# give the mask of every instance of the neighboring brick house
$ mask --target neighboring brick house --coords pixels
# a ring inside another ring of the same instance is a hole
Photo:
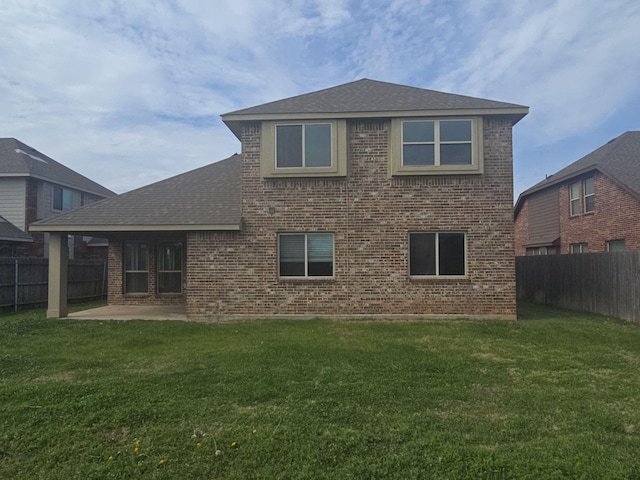
[[[530,255],[598,252],[640,248],[640,132],[630,130],[527,190],[520,195],[515,207],[516,243],[516,256]]]
[[[51,259],[52,275],[64,275],[64,239],[67,233],[95,234],[109,238],[109,303],[114,304],[185,304],[188,317],[283,316],[375,316],[412,315],[516,318],[512,202],[512,126],[527,114],[528,107],[364,79],[355,82],[222,115],[222,119],[242,143],[242,154],[39,223],[36,229],[51,232],[59,255]],[[49,316],[65,316],[64,291],[50,295]]]
[[[36,221],[115,195],[115,193],[94,182],[23,143],[13,138],[0,138],[0,215],[4,222],[0,221],[0,257],[46,257],[48,253],[48,234],[41,232],[29,232],[29,226]],[[69,240],[69,255],[73,258],[98,258],[107,256],[105,247],[92,248],[87,246],[90,237],[72,236]]]

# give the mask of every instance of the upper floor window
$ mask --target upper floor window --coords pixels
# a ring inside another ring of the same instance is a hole
[[[586,179],[582,181],[583,187],[584,209],[584,213],[593,212],[595,209],[594,179],[592,177]]]
[[[332,135],[332,127],[330,123],[315,123],[311,124],[291,125],[276,125],[276,168],[307,167],[329,167],[332,163],[331,139]]]
[[[279,234],[278,239],[279,273],[280,277],[332,277],[334,261],[334,237],[332,233],[311,233],[299,234]]]
[[[454,232],[447,232],[421,233],[409,233],[409,275],[414,276],[466,276],[466,237],[464,233]]]
[[[578,182],[571,183],[569,186],[570,214],[572,216],[579,215],[583,213],[589,213],[595,211],[594,177],[590,177]]]
[[[433,120],[429,121],[402,121],[402,166],[414,165],[429,166],[452,165],[472,165],[472,147],[471,120]]]
[[[53,210],[62,211],[66,211],[72,209],[73,205],[73,191],[69,189],[54,185],[53,188],[53,195],[52,206]]]
[[[393,119],[391,137],[392,141],[391,154],[391,166],[393,175],[421,175],[482,173],[483,169],[482,140],[482,120],[478,118],[448,119],[424,119]]]
[[[261,132],[261,174],[262,178],[293,177],[321,177],[346,176],[347,170],[347,145],[346,121],[342,120],[320,121],[263,122]]]

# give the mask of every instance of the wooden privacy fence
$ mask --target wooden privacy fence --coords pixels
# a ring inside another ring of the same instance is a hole
[[[516,257],[517,299],[570,309],[596,313],[640,323],[640,251],[636,251]]]
[[[9,258],[0,260],[0,309],[5,311],[11,308],[15,311],[24,306],[33,306],[46,304],[48,292],[48,259],[19,258],[15,259]],[[68,260],[68,292],[67,296],[69,300],[92,299],[97,299],[106,295],[107,284],[107,268],[106,261],[98,260]]]

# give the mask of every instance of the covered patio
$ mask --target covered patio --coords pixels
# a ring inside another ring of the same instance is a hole
[[[182,305],[159,306],[157,305],[109,305],[101,307],[70,313],[68,314],[68,318],[74,319],[91,320],[162,320],[187,321],[186,306]]]

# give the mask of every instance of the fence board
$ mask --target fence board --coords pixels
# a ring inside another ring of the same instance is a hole
[[[16,310],[22,306],[44,305],[47,301],[48,287],[48,259],[21,258],[15,259],[0,259],[0,309],[12,308]],[[101,260],[69,260],[68,269],[68,299],[73,300],[99,298],[105,296],[107,291],[106,278],[106,262]],[[16,281],[16,267],[18,272]]]
[[[635,322],[640,322],[640,250],[615,252],[540,256],[517,257],[516,262],[517,288],[517,299],[570,309],[597,313]]]

